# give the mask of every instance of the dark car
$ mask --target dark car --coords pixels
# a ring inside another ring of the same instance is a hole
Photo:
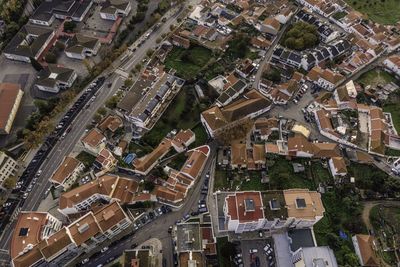
[[[155,215],[153,212],[149,212],[149,217],[152,221],[154,219]]]
[[[260,261],[259,257],[256,257],[255,259],[255,263],[256,267],[260,267]]]

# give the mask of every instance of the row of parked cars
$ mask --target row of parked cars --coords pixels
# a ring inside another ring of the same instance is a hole
[[[308,89],[308,85],[304,83],[300,86],[302,87],[297,91],[297,93],[293,99],[293,101],[296,105],[302,97],[306,92]]]
[[[162,206],[152,211],[147,212],[142,214],[140,218],[133,223],[133,227],[135,231],[142,227],[148,223],[161,216],[164,214],[171,212],[172,210],[169,206],[165,205],[162,205]]]
[[[18,206],[22,207],[25,201],[35,184],[41,173],[40,167],[56,143],[66,132],[70,131],[70,126],[72,122],[84,106],[103,84],[106,78],[102,76],[96,79],[89,87],[90,91],[86,90],[78,99],[63,117],[58,124],[53,132],[47,137],[42,145],[31,161],[25,169],[12,192],[13,196],[18,196],[21,201],[19,201],[18,205],[13,205],[5,212],[0,211],[0,236],[10,219],[11,215]],[[9,199],[5,202],[10,202],[13,200]],[[47,194],[50,190],[46,190]]]

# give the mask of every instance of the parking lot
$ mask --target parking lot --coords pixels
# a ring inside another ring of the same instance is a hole
[[[268,243],[271,248],[272,240],[272,239],[267,238],[269,239],[255,240],[245,240],[241,241],[241,245],[243,261],[243,265],[247,267],[247,266],[256,267],[267,267],[272,266],[275,264],[270,265],[266,253],[264,250]],[[274,253],[270,253],[270,257],[274,262]],[[254,251],[251,254],[250,251]]]

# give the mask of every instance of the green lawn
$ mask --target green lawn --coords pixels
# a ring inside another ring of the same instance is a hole
[[[208,135],[205,129],[202,125],[201,123],[198,123],[192,130],[195,134],[196,139],[193,145],[191,146],[196,147],[203,145],[207,142],[208,136]]]
[[[324,168],[320,162],[312,162],[311,166],[314,177],[314,180],[315,184],[324,183],[328,183],[332,181],[332,177],[330,174],[329,170],[326,168]]]
[[[367,15],[369,19],[381,24],[387,24],[393,25],[397,23],[400,19],[400,0],[346,0],[347,3],[355,9]]]
[[[233,258],[235,253],[235,248],[234,244],[229,242],[227,237],[220,237],[222,238],[217,238],[217,250],[218,266],[221,267],[228,267],[233,266],[233,262],[232,262],[231,258]]]
[[[189,86],[184,86],[172,102],[159,120],[153,128],[147,133],[143,136],[142,141],[154,147],[167,135],[167,133],[174,129],[190,129],[194,127],[200,120],[200,113],[201,111],[199,106],[195,100],[193,87]],[[202,135],[198,129],[199,135]]]
[[[272,164],[268,169],[268,174],[270,178],[271,189],[277,189],[279,190],[293,188],[303,188],[316,189],[311,179],[307,178],[307,171],[300,173],[294,173],[293,168],[291,162],[297,162],[303,164],[305,163],[302,161],[290,161],[281,156],[276,158],[267,160]]]
[[[347,15],[347,12],[339,12],[341,11],[334,13],[332,16],[334,19],[339,20]]]
[[[77,159],[85,165],[85,168],[88,168],[92,166],[96,158],[96,157],[84,151],[82,151],[77,155],[76,159]]]
[[[173,48],[166,58],[165,62],[165,66],[169,69],[175,69],[177,76],[187,80],[195,78],[202,68],[206,66],[206,65],[212,57],[212,53],[210,50],[203,47],[193,45],[188,49],[176,47]]]
[[[374,87],[379,84],[384,85],[385,85],[396,80],[392,75],[385,71],[380,69],[374,69],[372,70],[367,72],[362,75],[361,76],[357,81],[358,82],[362,84],[364,86],[370,85]]]
[[[383,106],[383,111],[391,113],[393,123],[398,133],[400,133],[400,105],[395,103],[393,104],[387,104]]]

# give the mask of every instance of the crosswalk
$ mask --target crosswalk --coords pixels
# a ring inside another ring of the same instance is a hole
[[[123,78],[126,79],[128,79],[129,75],[129,73],[128,73],[122,69],[121,68],[117,68],[115,71],[115,73],[119,75]]]

